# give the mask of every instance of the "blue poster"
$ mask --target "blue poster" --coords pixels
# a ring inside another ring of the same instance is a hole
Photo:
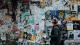
[[[64,10],[59,10],[59,19],[64,19],[64,12],[65,14]]]
[[[58,20],[59,18],[59,10],[54,10],[56,11],[55,16]]]
[[[50,10],[50,15],[52,20],[53,18],[53,17],[55,14],[55,10]]]
[[[50,15],[53,16],[55,15],[55,10],[50,10]]]
[[[59,14],[59,11],[57,10],[50,10],[50,15],[52,20],[53,18],[53,16],[57,18],[58,18]]]

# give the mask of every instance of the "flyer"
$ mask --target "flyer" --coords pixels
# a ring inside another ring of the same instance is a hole
[[[74,31],[68,31],[68,39],[74,39]]]
[[[65,10],[65,20],[69,20],[70,14],[71,16],[70,10]]]
[[[59,10],[59,18],[62,19],[63,19],[64,15],[64,10]]]
[[[80,20],[74,20],[73,23],[74,24],[73,27],[74,30],[80,30]]]
[[[74,30],[74,39],[77,40],[75,39],[80,40],[80,30]]]
[[[78,14],[80,11],[80,5],[78,5]]]
[[[67,23],[67,24],[66,27],[67,25],[67,30],[73,30],[73,23]]]

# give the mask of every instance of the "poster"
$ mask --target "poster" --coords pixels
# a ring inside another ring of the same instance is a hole
[[[47,6],[51,6],[52,4],[52,0],[46,0],[46,4]]]
[[[75,39],[80,40],[80,30],[74,30],[74,39],[77,40]]]
[[[70,14],[71,16],[70,10],[65,10],[65,15],[64,13],[65,19],[65,20],[69,20]]]
[[[66,20],[70,21],[68,20],[74,21],[72,20],[77,20],[77,18],[76,14],[77,16],[76,11],[74,11],[66,10],[65,13],[65,20]]]
[[[71,15],[76,15],[78,13],[75,11],[71,11]]]
[[[27,15],[28,17],[30,14],[30,12],[24,12],[23,14],[22,12],[21,19],[25,19]]]
[[[40,5],[43,9],[45,6],[45,0],[40,0]]]
[[[73,23],[69,22],[71,23],[68,23],[66,24],[67,28],[67,30],[73,30]]]
[[[53,16],[57,18],[58,18],[59,14],[59,10],[50,10],[50,15],[52,20],[53,18]]]
[[[78,14],[80,11],[80,5],[78,5]]]
[[[34,17],[33,16],[29,16],[28,23],[29,24],[34,24]]]
[[[80,20],[80,15],[78,15],[78,20]]]
[[[45,19],[48,20],[49,20],[51,16],[50,17],[50,12],[49,9],[46,13],[45,11]]]
[[[74,20],[73,23],[74,24],[73,27],[74,30],[80,30],[80,21],[78,20]]]
[[[62,19],[63,19],[64,15],[64,10],[59,10],[59,18]]]
[[[74,39],[74,31],[68,31],[68,39]]]

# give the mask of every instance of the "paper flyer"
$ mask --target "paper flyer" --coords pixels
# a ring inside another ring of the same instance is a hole
[[[66,27],[67,25],[67,30],[73,30],[73,23],[67,23],[67,24]]]
[[[73,39],[74,41],[74,31],[68,31],[68,39]]]
[[[75,39],[80,40],[80,30],[74,30],[74,39],[77,40]]]

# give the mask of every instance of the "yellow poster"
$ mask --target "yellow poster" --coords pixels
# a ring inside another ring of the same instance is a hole
[[[59,15],[60,18],[63,18],[64,15],[64,11],[62,10],[60,10]]]
[[[42,8],[43,7],[45,6],[45,0],[40,0],[40,4]]]

